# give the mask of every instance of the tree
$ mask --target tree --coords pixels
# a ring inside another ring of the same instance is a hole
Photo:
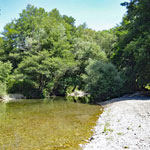
[[[48,15],[44,10],[45,9],[39,8],[39,9],[33,6],[29,5],[27,5],[26,9],[21,12],[23,13],[20,13],[20,17],[18,19],[14,20],[7,24],[6,25],[4,28],[3,36],[4,42],[4,46],[5,54],[7,55],[6,59],[12,62],[14,68],[17,68],[18,64],[22,61],[23,57],[28,55],[30,52],[30,50],[28,46],[27,48],[26,42],[26,38],[28,37],[32,37],[34,33],[35,32],[39,31],[41,24],[41,20]]]
[[[71,60],[69,61],[65,59],[61,59],[60,57],[50,57],[50,53],[47,51],[43,51],[39,53],[37,54],[39,55],[33,55],[30,57],[26,57],[19,65],[15,72],[18,76],[16,76],[16,80],[21,80],[24,82],[29,83],[31,84],[33,88],[37,89],[38,93],[39,91],[41,95],[41,97],[50,95],[56,93],[53,93],[53,89],[54,89],[60,77],[64,75],[64,73],[68,70],[70,66],[74,65],[75,64],[71,62]]]
[[[1,55],[0,60],[1,61],[5,60],[6,56],[4,54],[4,46],[3,48],[4,42],[2,37],[0,37],[0,57]]]
[[[94,37],[97,44],[98,45],[101,47],[102,51],[104,51],[109,59],[110,58],[111,58],[113,54],[113,50],[115,45],[117,41],[117,36],[116,36],[114,31],[113,30],[112,28],[111,30],[107,31],[108,30],[100,31],[96,32],[96,33],[95,37]]]
[[[80,72],[83,73],[85,72],[85,68],[88,64],[89,63],[89,59],[98,60],[102,60],[107,61],[107,58],[105,52],[103,52],[99,46],[94,42],[86,41],[80,38],[76,38],[75,40],[74,38],[74,43],[72,51],[74,55],[75,59],[75,60],[80,62]]]
[[[150,59],[149,41],[150,37],[149,38],[150,30],[150,4],[148,0],[131,0],[133,1],[123,3],[122,5],[127,7],[127,15],[125,16],[121,26],[122,30],[121,32],[125,33],[119,41],[116,47],[114,48],[116,49],[113,57],[113,61],[118,67],[120,69],[124,71],[126,75],[127,81],[126,85],[128,85],[132,90],[143,89],[146,85],[150,83],[150,79],[149,77],[150,73],[148,68],[150,68],[150,63],[149,65]]]
[[[11,79],[9,80],[8,87],[9,92],[13,93],[18,92],[24,95],[29,98],[39,98],[46,97],[52,95],[65,95],[66,91],[71,87],[80,89],[84,89],[86,85],[82,77],[85,73],[88,76],[87,72],[85,68],[90,65],[90,60],[97,61],[102,61],[106,63],[109,62],[111,57],[114,52],[113,49],[115,44],[118,39],[115,33],[117,32],[113,29],[108,31],[102,31],[97,32],[87,27],[86,23],[82,24],[77,27],[75,25],[75,20],[72,16],[61,15],[57,9],[47,12],[42,8],[38,8],[28,4],[26,8],[19,14],[19,18],[13,20],[4,27],[3,36],[0,40],[0,53],[1,55],[0,60],[4,62],[10,61],[13,67],[11,75]]]

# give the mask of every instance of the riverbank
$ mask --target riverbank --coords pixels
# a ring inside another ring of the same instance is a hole
[[[150,148],[150,97],[148,97],[132,95],[133,96],[127,96],[115,99],[102,103],[100,104],[104,106],[104,113],[100,116],[96,126],[94,135],[90,138],[89,143],[85,144],[87,145],[82,145],[83,150],[122,150],[126,149],[135,150],[149,150]]]

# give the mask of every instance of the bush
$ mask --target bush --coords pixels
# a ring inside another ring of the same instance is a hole
[[[91,94],[92,102],[97,101],[105,100],[109,99],[113,97],[120,96],[121,92],[120,93],[121,86],[122,88],[123,81],[120,76],[120,74],[117,70],[114,65],[110,63],[106,63],[101,61],[90,61],[89,65],[86,68],[86,73],[83,77],[86,86],[85,87],[85,91],[90,93]]]

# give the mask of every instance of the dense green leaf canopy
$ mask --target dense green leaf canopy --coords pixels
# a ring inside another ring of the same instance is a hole
[[[119,96],[125,93],[129,93],[136,90],[140,90],[146,87],[150,84],[150,5],[149,0],[133,0],[121,4],[127,8],[127,12],[123,18],[121,24],[112,29],[103,31],[97,31],[87,28],[86,22],[78,26],[75,25],[75,19],[66,15],[61,15],[57,9],[47,12],[42,8],[39,8],[29,5],[20,14],[18,19],[14,19],[9,23],[5,25],[2,38],[0,36],[0,84],[3,85],[0,94],[7,91],[13,93],[21,93],[30,98],[39,98],[48,97],[52,95],[59,95],[64,96],[71,88],[72,92],[76,89],[85,91],[91,94],[92,102],[95,100],[105,100],[109,98]]]
[[[149,45],[150,39],[150,4],[149,0],[133,0],[128,3],[127,2],[122,4],[122,5],[126,6],[127,10],[127,14],[126,15],[123,19],[122,25],[118,30],[117,32],[124,33],[123,35],[120,35],[121,37],[117,44],[113,59],[114,63],[118,65],[119,69],[121,69],[125,70],[128,79],[127,79],[129,87],[132,87],[134,90],[143,88],[148,84],[150,83],[150,53],[150,43]]]

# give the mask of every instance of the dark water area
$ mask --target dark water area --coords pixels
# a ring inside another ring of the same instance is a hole
[[[14,102],[4,103],[0,103],[0,150],[57,150],[62,150],[66,149],[71,150],[76,150],[80,149],[79,144],[83,143],[93,134],[91,130],[96,124],[97,119],[102,111],[102,107],[95,105],[84,104],[78,103],[68,102],[63,98],[55,98],[57,99],[41,100],[21,100]]]

